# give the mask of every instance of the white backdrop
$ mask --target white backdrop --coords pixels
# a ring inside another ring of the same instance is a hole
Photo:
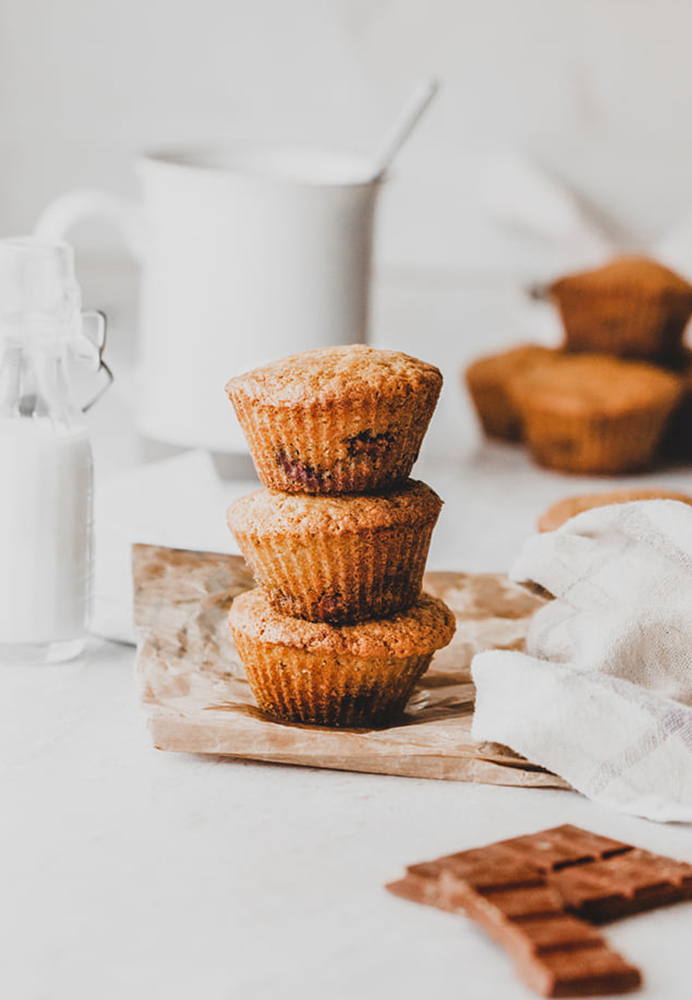
[[[531,272],[544,266],[532,247],[489,222],[480,196],[483,180],[496,154],[520,149],[573,186],[625,246],[644,246],[692,207],[692,4],[681,0],[382,0],[0,0],[0,235],[28,231],[40,207],[58,193],[76,186],[106,186],[124,193],[135,190],[128,164],[136,150],[170,142],[212,140],[239,135],[325,140],[371,148],[416,77],[431,70],[443,79],[444,89],[413,142],[402,157],[382,204],[379,257],[388,263],[469,271]],[[110,253],[118,246],[103,226],[83,230],[75,241]]]

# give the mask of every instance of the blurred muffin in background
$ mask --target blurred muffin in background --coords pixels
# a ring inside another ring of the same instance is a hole
[[[550,286],[549,293],[559,310],[565,332],[565,346],[568,351],[610,353],[621,357],[662,358],[680,348],[684,330],[692,314],[692,286],[680,276],[657,262],[643,257],[620,257],[600,268],[563,277]]]
[[[644,362],[626,361],[607,355],[555,354],[533,367],[514,374],[508,382],[509,392],[522,420],[525,438],[537,464],[561,471],[600,474],[618,474],[641,469],[651,462],[670,416],[683,394],[683,381],[680,376]]]
[[[517,373],[528,370],[545,357],[555,353],[549,349],[535,345],[521,345],[496,354],[485,356],[475,361],[466,369],[465,378],[466,384],[484,433],[489,437],[510,441],[519,441],[522,435],[520,414],[508,391],[508,380]]]
[[[675,500],[692,506],[692,496],[684,493],[663,489],[644,488],[628,490],[611,491],[567,497],[551,505],[540,517],[537,523],[539,532],[545,532],[555,530],[571,518],[584,511],[602,506],[627,503],[635,501],[660,499]]]

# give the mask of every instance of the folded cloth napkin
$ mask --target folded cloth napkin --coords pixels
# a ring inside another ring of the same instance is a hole
[[[649,500],[592,509],[572,518],[557,530],[529,538],[510,573],[512,580],[540,585],[555,597],[534,616],[526,641],[526,652],[494,650],[476,655],[472,674],[478,691],[472,734],[479,739],[502,743],[561,776],[589,798],[628,813],[660,821],[692,821],[692,508],[677,501]]]

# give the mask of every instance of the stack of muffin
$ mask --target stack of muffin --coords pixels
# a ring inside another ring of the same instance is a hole
[[[364,727],[388,724],[401,713],[417,679],[425,672],[434,652],[452,640],[455,619],[444,603],[420,592],[431,534],[442,504],[438,496],[425,484],[408,479],[440,392],[443,377],[435,367],[405,355],[359,345],[304,352],[231,379],[226,388],[248,441],[259,478],[266,487],[230,505],[227,521],[260,587],[235,599],[228,617],[234,640],[260,709],[285,721],[332,726]]]
[[[524,440],[538,464],[563,471],[614,475],[643,468],[659,455],[669,452],[671,441],[686,442],[692,456],[692,355],[682,344],[683,332],[692,312],[692,286],[664,266],[644,258],[620,258],[597,270],[567,276],[555,282],[548,291],[559,311],[566,339],[559,351],[528,344],[475,362],[466,371],[466,383],[487,436],[508,440]]]

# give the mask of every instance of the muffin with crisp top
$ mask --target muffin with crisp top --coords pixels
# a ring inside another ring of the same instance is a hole
[[[259,588],[238,596],[231,606],[229,621],[235,645],[246,669],[249,682],[260,708],[272,716],[289,722],[339,727],[369,727],[386,725],[401,715],[417,680],[427,669],[434,652],[449,643],[455,631],[454,616],[442,601],[424,594],[407,610],[388,618],[341,626],[310,622],[284,615],[275,610],[263,590]]]
[[[498,353],[482,357],[473,362],[465,371],[465,381],[485,436],[510,441],[521,440],[521,417],[508,390],[508,381],[513,375],[529,369],[539,361],[553,352],[547,348],[536,345],[521,345]]]
[[[228,509],[227,522],[258,582],[265,588],[270,602],[276,610],[308,620],[339,623],[386,617],[410,606],[419,596],[431,535],[443,502],[429,486],[411,479],[397,489],[382,495],[357,494],[353,495],[314,496],[259,490],[234,502]]]
[[[556,354],[528,371],[515,375],[510,381],[509,390],[522,418],[526,440],[534,458],[541,465],[562,471],[601,474],[617,474],[641,469],[651,461],[671,414],[682,395],[683,385],[679,376],[643,362],[627,361],[606,355]]]
[[[233,378],[225,386],[247,439],[259,478],[268,489],[314,494],[355,493],[388,489],[408,478],[443,385],[438,368],[400,352],[379,350],[361,344],[302,352]]]
[[[620,257],[597,269],[566,276],[554,282],[548,292],[560,311],[565,333],[565,347],[571,351],[604,352],[624,357],[661,358],[679,349],[684,330],[692,314],[692,285],[667,267],[645,257]]]

